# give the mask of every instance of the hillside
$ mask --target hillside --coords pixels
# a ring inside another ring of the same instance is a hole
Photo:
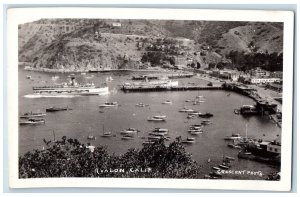
[[[32,23],[23,24],[19,26],[19,62],[30,62],[34,68],[40,68],[75,70],[100,69],[107,68],[116,69],[131,68],[138,69],[147,66],[161,66],[165,64],[180,65],[188,65],[198,63],[205,67],[212,63],[226,61],[226,55],[231,51],[238,51],[247,53],[256,52],[282,52],[282,25],[279,23],[265,23],[233,22],[211,21],[175,21],[153,20],[111,20],[107,19],[103,20],[91,19],[42,19]]]

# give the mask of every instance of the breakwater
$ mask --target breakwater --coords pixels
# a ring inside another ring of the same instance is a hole
[[[178,86],[174,87],[156,86],[149,86],[145,87],[135,86],[122,86],[121,89],[122,90],[125,92],[150,92],[167,91],[190,91],[195,90],[193,91],[206,90],[221,90],[224,88],[221,86]]]

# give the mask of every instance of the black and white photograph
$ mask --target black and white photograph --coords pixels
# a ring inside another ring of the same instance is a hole
[[[199,15],[189,14],[190,18],[182,17],[172,18],[176,11],[158,11],[156,17],[148,17],[155,14],[155,10],[138,11],[136,16],[130,8],[126,11],[102,9],[98,12],[110,13],[97,17],[87,10],[76,17],[72,14],[63,16],[50,9],[51,15],[34,15],[35,9],[31,12],[34,19],[16,23],[12,46],[18,46],[12,53],[17,54],[8,70],[14,77],[13,100],[17,101],[12,109],[10,122],[16,130],[10,131],[14,137],[13,176],[17,181],[25,181],[27,186],[30,180],[39,184],[50,179],[56,187],[55,180],[70,178],[81,180],[86,177],[91,182],[108,179],[123,182],[121,178],[129,178],[139,182],[146,180],[154,181],[175,180],[186,184],[184,180],[195,181],[190,187],[201,188],[197,181],[213,181],[218,184],[233,181],[246,181],[241,189],[251,189],[247,181],[268,188],[270,184],[279,185],[283,180],[288,183],[291,175],[292,93],[293,49],[286,46],[292,46],[292,37],[287,40],[285,36],[292,36],[291,20],[291,13],[276,13],[260,11],[251,18],[251,11],[245,12],[246,17],[236,17],[241,11],[222,13],[232,16],[212,18],[217,11],[208,11],[195,10]],[[259,18],[260,12],[268,18]],[[177,11],[184,15],[190,11]],[[226,188],[239,188],[230,184]],[[210,17],[204,15],[211,12]]]

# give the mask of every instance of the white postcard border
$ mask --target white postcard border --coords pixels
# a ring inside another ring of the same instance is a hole
[[[8,9],[7,16],[7,93],[8,97],[7,102],[8,115],[9,157],[9,184],[11,188],[64,187],[101,187],[124,188],[150,188],[209,189],[258,190],[288,191],[291,187],[291,166],[292,144],[292,122],[293,66],[293,36],[294,16],[293,12],[285,11],[261,11],[239,10],[211,10],[189,9],[180,9],[118,8],[18,8]],[[18,91],[18,24],[35,21],[41,18],[95,18],[118,19],[153,19],[176,20],[199,20],[222,21],[253,21],[284,22],[283,71],[283,106],[282,111],[283,115],[282,124],[281,181],[237,180],[214,180],[192,179],[163,179],[129,178],[50,178],[18,179]]]

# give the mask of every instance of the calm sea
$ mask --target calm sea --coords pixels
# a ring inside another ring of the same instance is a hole
[[[205,112],[213,113],[215,117],[211,118],[212,124],[205,127],[205,133],[196,136],[196,144],[187,145],[186,149],[202,167],[203,175],[211,171],[211,167],[221,164],[222,156],[231,156],[237,159],[233,161],[231,170],[261,171],[264,176],[250,175],[226,175],[225,178],[232,179],[264,179],[268,173],[278,170],[274,167],[266,164],[236,158],[239,150],[227,147],[227,142],[223,138],[234,133],[239,133],[243,136],[247,135],[251,137],[273,140],[282,131],[267,117],[253,116],[247,118],[234,114],[233,110],[244,104],[253,104],[252,100],[239,94],[216,90],[212,91],[161,92],[133,93],[125,93],[119,90],[118,84],[130,81],[131,76],[144,73],[123,72],[105,73],[93,73],[94,77],[89,72],[84,76],[76,73],[77,82],[92,82],[98,85],[105,83],[107,77],[111,76],[114,80],[108,83],[110,94],[98,96],[87,96],[68,98],[31,98],[32,87],[65,82],[69,80],[68,74],[55,74],[60,77],[55,81],[51,79],[54,74],[26,71],[19,69],[19,113],[30,112],[45,112],[46,108],[54,106],[67,106],[73,110],[51,113],[47,113],[45,125],[19,127],[19,156],[34,149],[42,149],[44,144],[42,139],[53,140],[55,134],[56,139],[66,136],[70,138],[76,138],[83,142],[89,142],[93,145],[106,145],[109,152],[114,152],[118,154],[125,153],[128,148],[141,148],[147,134],[151,130],[156,127],[167,128],[172,141],[178,136],[185,138],[190,135],[186,131],[190,125],[200,123],[201,118],[187,119],[187,114],[178,112],[180,108],[185,107]],[[120,137],[119,131],[132,127],[142,130],[133,140],[123,141]],[[117,101],[121,106],[105,110],[101,114],[98,106],[107,101]],[[155,115],[167,115],[167,121],[159,123],[148,122],[147,118]],[[200,94],[205,98],[205,102],[198,105],[192,105],[184,100],[193,99]],[[179,80],[180,84],[196,83],[206,85],[208,82],[195,78]],[[117,137],[105,138],[99,136],[103,133],[103,129],[117,135]],[[149,105],[149,107],[136,107],[135,105],[141,102]],[[87,140],[88,135],[96,135],[96,141]],[[172,105],[161,104],[166,100],[172,100]],[[26,78],[27,74],[31,76],[32,80]],[[206,161],[210,159],[210,164]]]

